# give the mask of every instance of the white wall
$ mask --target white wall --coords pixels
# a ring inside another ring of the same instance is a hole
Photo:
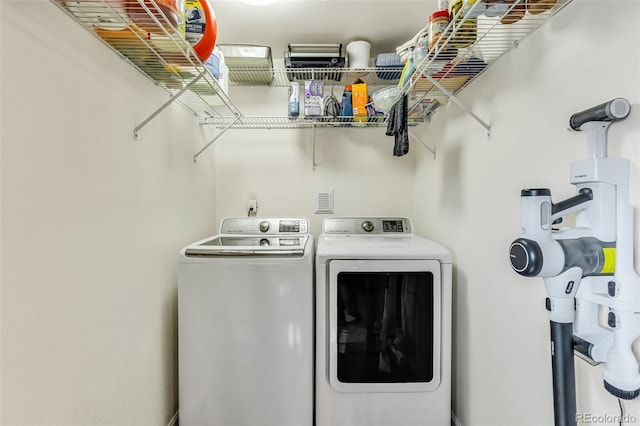
[[[132,129],[166,100],[168,95],[128,65],[48,1],[0,1],[1,66],[1,200],[1,254],[1,424],[6,425],[72,425],[105,424],[167,425],[177,410],[176,280],[175,267],[180,247],[215,230],[215,197],[214,154],[206,152],[194,166],[193,153],[212,136],[210,131],[201,129],[192,115],[179,105],[172,105],[141,131],[136,142]]]
[[[575,188],[569,182],[569,164],[586,156],[585,134],[566,130],[570,114],[619,96],[626,97],[632,104],[632,114],[623,122],[614,124],[609,131],[609,155],[631,159],[631,201],[636,210],[640,209],[639,183],[640,149],[640,59],[638,21],[640,17],[640,3],[633,1],[597,1],[575,0],[563,12],[505,56],[461,94],[461,98],[472,110],[491,124],[491,137],[487,139],[485,129],[453,105],[437,113],[431,124],[421,129],[423,139],[436,146],[436,159],[423,149],[416,157],[416,221],[418,230],[450,247],[455,257],[454,411],[464,426],[553,425],[548,319],[544,306],[545,293],[542,280],[520,277],[511,270],[507,256],[508,245],[520,234],[520,189],[535,187],[550,187],[555,202],[575,194]],[[578,411],[598,415],[620,415],[619,403],[602,388],[602,368],[593,368],[576,359],[578,390]],[[640,421],[640,401],[626,402],[626,411]],[[636,247],[639,240],[636,228]]]
[[[133,140],[131,129],[166,99],[166,95],[78,27],[47,1],[0,1],[1,69],[1,232],[1,424],[167,424],[176,408],[175,259],[181,246],[214,231],[221,217],[245,214],[248,192],[258,192],[259,215],[299,215],[309,217],[317,234],[323,217],[312,212],[314,191],[335,189],[335,214],[397,214],[413,216],[419,231],[451,247],[456,261],[455,291],[454,410],[464,426],[552,425],[551,386],[547,323],[542,280],[520,278],[511,271],[505,252],[520,230],[520,188],[549,186],[558,200],[575,193],[568,181],[568,163],[584,156],[584,135],[566,132],[566,120],[573,112],[617,96],[626,96],[635,110],[625,122],[615,124],[610,131],[610,154],[632,159],[632,204],[638,208],[639,104],[638,1],[576,1],[464,91],[461,98],[492,125],[492,137],[487,140],[484,129],[452,105],[438,113],[430,125],[416,129],[428,144],[437,148],[436,158],[414,141],[408,157],[392,157],[392,139],[381,129],[316,130],[318,168],[312,172],[311,132],[306,130],[231,130],[193,164],[191,155],[212,137],[213,129],[198,127],[190,114],[176,104],[160,115]],[[600,368],[592,369],[578,361],[579,411],[618,415],[617,402],[602,389]],[[232,88],[231,96],[244,114],[261,113],[267,107],[279,116],[286,104],[286,89],[257,90]],[[626,403],[627,411],[640,416],[639,401]]]
[[[414,151],[418,148],[414,145],[406,156],[393,157],[394,137],[386,136],[383,128],[360,128],[344,129],[320,128],[316,131],[316,167],[313,171],[312,129],[230,130],[213,145],[216,153],[217,217],[245,215],[249,193],[258,193],[258,216],[290,215],[310,218],[313,233],[320,234],[322,219],[327,215],[315,215],[314,192],[334,189],[335,215],[411,215],[413,211],[413,195]],[[287,112],[287,88],[260,88],[230,87],[230,96],[241,111],[247,116],[262,115],[267,111],[274,116],[285,116]],[[341,96],[342,88],[337,86],[335,94]],[[330,88],[325,86],[325,94],[330,93]]]

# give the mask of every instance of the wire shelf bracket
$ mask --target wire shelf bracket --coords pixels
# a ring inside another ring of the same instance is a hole
[[[179,98],[186,92],[191,89],[194,84],[202,78],[203,74],[201,73],[186,85],[178,92],[172,96],[161,106],[153,113],[134,128],[134,140],[137,140],[138,135],[138,131],[140,130],[156,117],[156,116],[171,104]]]
[[[240,120],[240,116],[236,116],[234,121],[232,121],[225,127],[207,144],[202,148],[194,155],[194,160],[193,158],[194,163],[196,162],[198,157],[213,144],[228,130],[238,121]]]
[[[483,127],[487,130],[487,137],[490,138],[491,134],[491,126],[483,120],[462,102],[451,92],[444,87],[439,81],[435,79],[430,75],[425,73],[424,76],[437,88],[462,110],[469,115],[474,119]]]

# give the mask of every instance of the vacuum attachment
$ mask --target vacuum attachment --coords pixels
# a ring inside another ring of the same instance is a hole
[[[640,389],[629,391],[618,388],[610,384],[605,380],[604,382],[604,386],[607,391],[614,396],[618,398],[626,400],[630,400],[634,399],[640,395]]]
[[[627,117],[630,112],[630,104],[626,99],[620,98],[616,98],[612,100],[572,115],[569,121],[570,127],[574,130],[581,130],[582,125],[588,122],[595,121],[606,121],[604,122],[621,120]]]

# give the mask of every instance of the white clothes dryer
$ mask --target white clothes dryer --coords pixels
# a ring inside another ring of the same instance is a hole
[[[452,261],[448,250],[433,241],[414,235],[411,219],[391,217],[328,217],[323,222],[323,232],[318,238],[316,254],[316,314],[315,417],[317,426],[362,425],[408,426],[412,425],[449,426],[451,421],[451,329]]]
[[[308,220],[301,218],[245,218],[224,218],[218,235],[198,241],[183,248],[178,266],[179,412],[181,426],[224,425],[244,425],[303,426],[313,424],[313,260],[314,240],[310,234]]]

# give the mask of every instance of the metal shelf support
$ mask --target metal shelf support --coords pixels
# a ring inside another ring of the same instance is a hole
[[[196,162],[198,157],[216,141],[229,129],[238,121],[240,120],[240,116],[236,116],[234,121],[230,122],[226,127],[221,130],[219,134],[218,134],[207,144],[197,152],[194,156],[194,163]]]
[[[316,122],[314,119],[312,126],[312,171],[316,170],[317,163],[316,156],[316,127]]]
[[[145,126],[167,107],[183,95],[187,91],[198,81],[202,78],[203,74],[201,73],[186,85],[161,106],[157,110],[144,120],[139,125],[134,128],[134,140],[137,140],[138,132],[140,130]]]
[[[417,142],[418,142],[425,148],[433,154],[433,158],[435,159],[436,158],[436,154],[435,147],[433,149],[430,147],[424,142],[419,138],[409,131],[408,133],[410,137],[414,138]]]
[[[477,121],[481,125],[487,130],[487,136],[490,137],[491,133],[491,126],[488,124],[477,115],[473,112],[456,97],[453,93],[448,90],[439,82],[430,75],[425,73],[425,77],[436,87],[452,101],[465,112]]]
[[[214,111],[220,115],[231,114],[235,116],[241,115],[222,90],[217,81],[202,62],[189,42],[178,35],[178,30],[159,6],[157,0],[126,0],[127,7],[135,8],[136,12],[132,17],[120,1],[102,0],[71,2],[60,0],[49,0],[56,6],[153,82],[167,92],[171,98],[133,129],[134,140],[137,140],[139,131],[171,104],[176,101],[198,116]]]

